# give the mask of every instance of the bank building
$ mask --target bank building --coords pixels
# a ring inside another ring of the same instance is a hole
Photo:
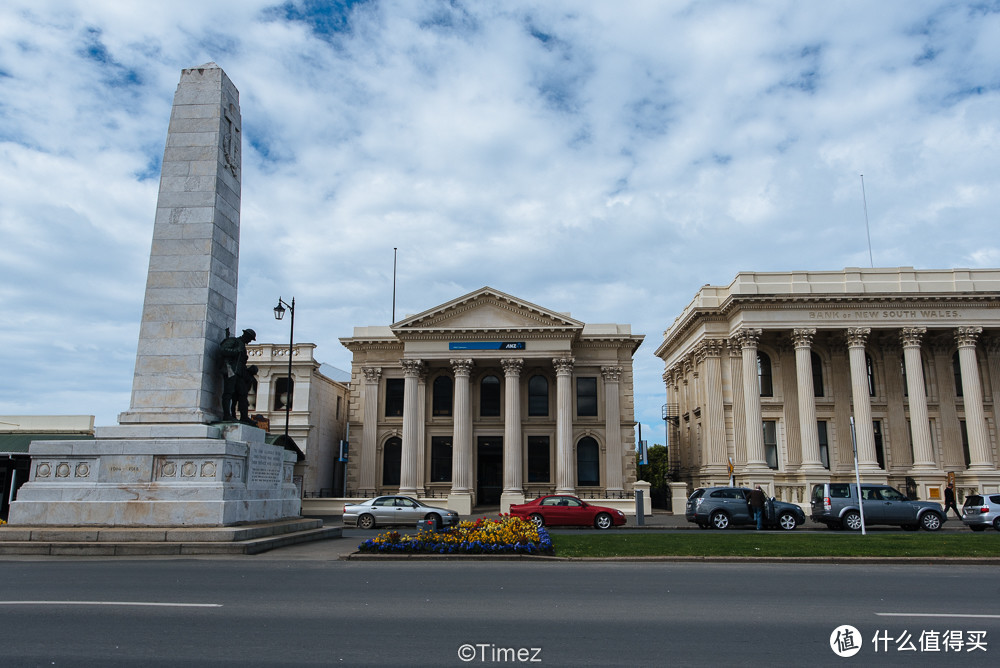
[[[854,442],[863,481],[890,483],[912,497],[942,501],[947,477],[954,476],[960,504],[967,493],[1000,491],[997,448],[997,392],[1000,380],[1000,269],[916,270],[912,268],[844,270],[738,274],[728,286],[705,285],[669,327],[655,354],[663,360],[667,400],[663,412],[670,440],[670,464],[674,478],[692,487],[727,483],[731,471],[738,484],[761,484],[778,498],[808,506],[811,487],[817,482],[854,480]]]
[[[627,499],[636,480],[634,450],[633,355],[644,339],[624,324],[590,324],[486,287],[386,326],[355,327],[353,336],[339,339],[352,353],[347,496],[362,497],[393,493],[436,499],[462,514],[469,514],[474,506],[500,506],[501,511],[545,492],[573,493],[590,498]]]

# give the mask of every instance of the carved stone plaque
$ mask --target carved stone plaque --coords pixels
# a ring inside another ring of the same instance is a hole
[[[281,485],[284,454],[285,450],[281,447],[260,443],[251,443],[249,449],[247,475],[247,489],[275,489]]]

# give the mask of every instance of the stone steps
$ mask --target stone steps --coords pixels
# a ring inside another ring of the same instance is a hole
[[[343,533],[341,527],[324,527],[322,520],[301,518],[290,520],[225,527],[102,527],[6,526],[0,527],[0,555],[107,556],[238,554],[256,554],[288,545],[340,537]]]

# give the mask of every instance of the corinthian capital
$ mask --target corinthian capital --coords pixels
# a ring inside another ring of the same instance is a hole
[[[619,382],[623,372],[623,368],[620,366],[602,366],[601,370],[603,378],[606,383],[611,382]]]
[[[738,342],[742,349],[756,349],[763,331],[758,328],[741,328],[735,332],[733,338]]]
[[[907,328],[903,328],[900,332],[900,341],[904,348],[911,347],[920,347],[923,338],[927,331],[927,327],[911,327]]]
[[[399,361],[404,371],[404,376],[409,377],[419,377],[423,367],[423,363],[421,360],[411,359],[404,359]]]
[[[518,377],[524,365],[524,360],[520,358],[504,358],[500,360],[502,368],[503,368],[506,376],[513,377]]]
[[[846,336],[848,347],[864,347],[871,332],[871,328],[849,328],[846,333]]]
[[[382,371],[381,367],[362,367],[362,369],[366,383],[374,384],[379,382]]]
[[[978,338],[981,334],[984,328],[976,326],[978,327],[960,327],[955,330],[955,339],[958,347],[975,347]]]
[[[791,337],[795,348],[810,348],[817,331],[815,328],[801,328],[799,329],[793,329]]]
[[[473,359],[452,359],[450,362],[455,376],[469,376],[473,365]]]
[[[574,368],[575,360],[573,357],[565,357],[561,358],[554,358],[552,362],[557,374],[571,374]]]

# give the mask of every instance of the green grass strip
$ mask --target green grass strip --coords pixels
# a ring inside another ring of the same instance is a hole
[[[556,556],[569,557],[698,556],[747,557],[822,557],[831,556],[878,557],[1000,557],[1000,536],[996,532],[950,534],[936,533],[883,533],[866,535],[842,533],[755,533],[737,534],[698,532],[693,531],[678,533],[646,534],[623,532],[590,535],[552,535]]]

